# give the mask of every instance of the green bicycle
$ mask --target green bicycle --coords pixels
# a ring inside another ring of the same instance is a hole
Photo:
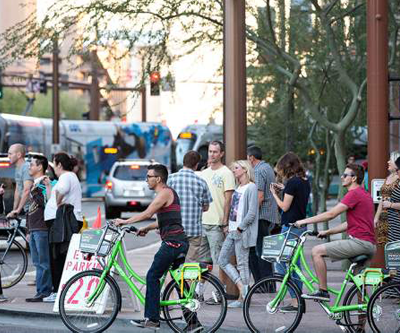
[[[251,332],[294,332],[307,309],[305,301],[301,296],[302,292],[294,282],[291,274],[295,271],[307,290],[314,293],[318,288],[318,280],[311,270],[306,261],[304,253],[304,244],[308,235],[317,236],[316,232],[306,231],[299,236],[292,232],[292,227],[286,233],[264,238],[263,259],[277,263],[286,262],[288,266],[285,275],[276,275],[264,278],[251,287],[245,299],[243,310],[245,321]],[[339,290],[328,288],[329,292],[334,296],[333,304],[326,302],[318,302],[330,319],[334,320],[344,332],[352,332],[363,331],[367,320],[367,309],[368,303],[375,290],[379,288],[383,282],[390,279],[389,270],[377,268],[366,268],[357,274],[356,272],[369,258],[364,254],[350,259],[351,263]],[[286,310],[291,303],[292,297],[297,300],[298,306],[290,310]],[[276,286],[276,292],[266,292],[266,286]],[[301,268],[296,264],[300,258]],[[296,239],[290,239],[289,235],[294,235]],[[352,284],[346,293],[347,285]],[[303,270],[308,274],[309,278],[304,275]],[[273,249],[265,244],[274,245]]]
[[[126,233],[134,233],[138,230],[134,227],[115,227],[111,221],[107,221],[106,226],[101,230],[97,230],[99,237],[95,238],[96,230],[82,235],[80,247],[81,251],[96,256],[103,269],[86,271],[73,276],[66,284],[60,296],[59,311],[63,322],[72,332],[103,332],[112,324],[121,308],[121,291],[116,281],[111,274],[115,270],[136,296],[143,306],[145,302],[145,297],[137,285],[145,286],[146,282],[130,267],[123,249],[122,240]],[[174,332],[189,332],[193,326],[203,328],[202,332],[216,332],[226,318],[227,304],[223,287],[218,279],[210,273],[208,267],[198,264],[183,264],[184,257],[177,260],[169,270],[172,279],[164,288],[160,303],[164,318],[163,318]],[[209,298],[221,301],[219,305],[206,305]],[[167,272],[161,280],[161,287],[165,282]],[[118,264],[118,258],[122,264]]]

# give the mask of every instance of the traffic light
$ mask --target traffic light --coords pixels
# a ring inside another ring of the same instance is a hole
[[[40,93],[47,94],[47,81],[45,80],[41,80],[40,82],[39,91]]]
[[[153,96],[159,96],[160,94],[160,78],[161,80],[160,73],[157,71],[153,71],[155,72],[151,72],[150,77],[150,95]]]

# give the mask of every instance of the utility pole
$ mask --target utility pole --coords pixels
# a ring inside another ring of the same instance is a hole
[[[53,70],[53,76],[52,95],[53,117],[53,147],[60,144],[59,125],[60,118],[59,101],[59,56],[58,43],[56,38],[53,42],[53,64],[52,62]],[[55,153],[56,148],[53,149],[52,153]]]
[[[100,116],[100,95],[98,75],[98,61],[97,52],[95,51],[91,51],[90,57],[91,61],[91,75],[90,98],[90,104],[89,119],[92,120],[99,120]]]
[[[371,189],[371,179],[387,178],[387,167],[386,162],[389,157],[389,130],[388,77],[388,0],[367,0],[367,78],[368,82],[367,87],[367,109],[368,131],[368,167],[369,189]],[[384,251],[378,247],[378,251],[372,261],[374,266],[384,267]]]
[[[246,49],[245,26],[245,0],[224,0],[224,54],[223,67],[224,65],[223,103],[224,115],[223,119],[224,129],[224,140],[226,147],[226,153],[225,157],[227,165],[237,159],[246,159],[247,139],[246,85]]]
[[[223,114],[224,142],[226,146],[225,160],[228,165],[236,159],[246,159],[247,139],[246,89],[246,49],[245,26],[245,0],[224,0],[224,29],[223,64],[224,68],[223,87]],[[235,285],[225,276],[228,295],[229,294],[237,295],[238,291]]]

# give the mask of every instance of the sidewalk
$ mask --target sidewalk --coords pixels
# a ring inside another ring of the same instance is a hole
[[[2,324],[13,323],[18,322],[19,324],[24,323],[28,325],[40,325],[44,324],[43,332],[67,332],[58,314],[53,312],[53,304],[43,303],[29,303],[25,302],[25,298],[35,295],[35,287],[26,285],[28,282],[33,280],[33,274],[29,273],[19,284],[12,288],[4,290],[4,294],[11,300],[5,303],[0,303],[0,330]],[[303,333],[312,331],[325,332],[339,332],[341,331],[334,322],[328,318],[318,303],[311,301],[306,301],[307,310],[296,332]],[[129,324],[129,319],[143,317],[143,311],[135,313],[132,309],[132,303],[126,299],[127,292],[122,291],[123,297],[122,309],[113,325],[106,332],[146,332],[146,330],[137,329]],[[132,250],[128,252],[128,257],[129,261],[139,275],[145,276],[148,269],[159,246],[157,243],[144,248]],[[223,325],[218,332],[249,332],[243,318],[242,309],[228,309],[227,315]],[[329,286],[339,289],[339,286],[343,279],[344,275],[342,271],[340,262],[333,263],[329,262],[328,265],[329,270],[328,275]],[[305,246],[306,256],[309,262],[312,247],[323,242],[310,236]],[[164,322],[161,332],[172,332]],[[333,225],[340,223],[338,219],[330,223]],[[129,234],[125,237],[132,237]],[[120,287],[124,287],[121,283]]]

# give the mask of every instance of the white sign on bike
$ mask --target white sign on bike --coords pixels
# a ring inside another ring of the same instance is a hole
[[[82,253],[80,252],[79,247],[81,235],[79,234],[74,234],[71,239],[69,247],[57,296],[53,309],[53,312],[59,312],[59,300],[61,292],[68,280],[78,273],[88,270],[95,269],[102,269],[100,265],[93,254],[90,260],[85,260]],[[94,291],[98,283],[98,278],[93,277],[89,280],[82,280],[77,286],[76,290],[71,293],[67,298],[66,310],[83,311],[89,311],[89,310],[85,302],[85,297],[87,297],[90,292]],[[109,287],[107,286],[105,291],[89,309],[101,315],[104,312],[109,291]]]

